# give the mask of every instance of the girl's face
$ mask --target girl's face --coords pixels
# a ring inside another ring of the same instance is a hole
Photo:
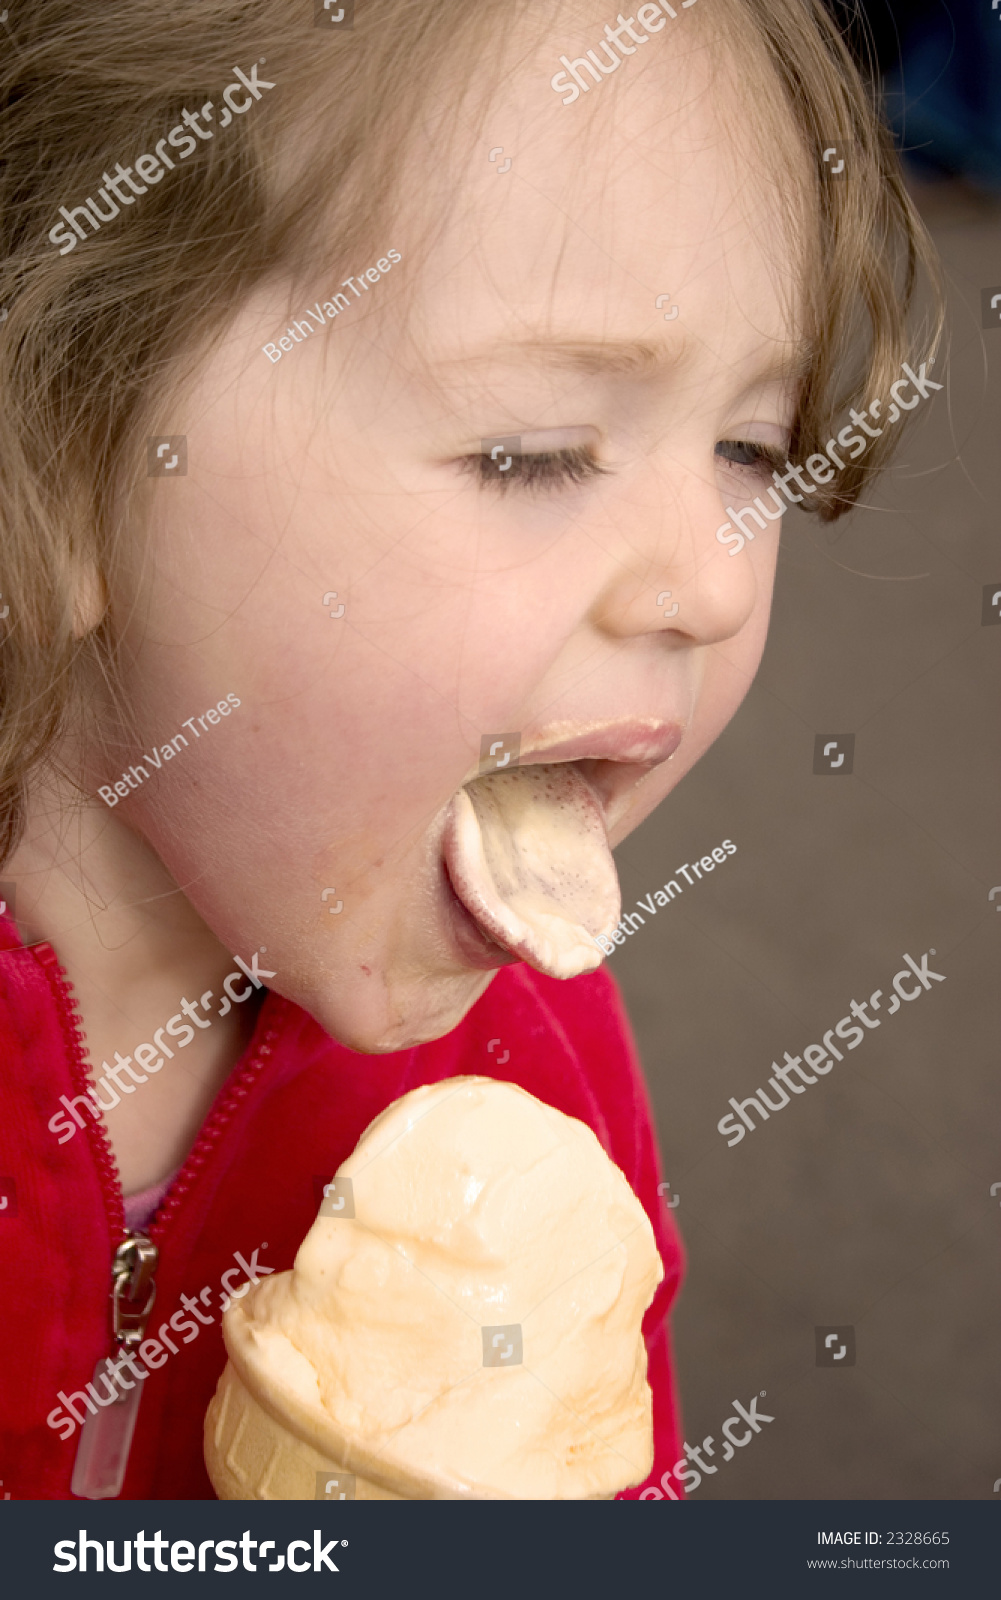
[[[289,306],[287,286],[254,293],[162,432],[187,435],[187,476],[157,483],[147,555],[112,595],[146,752],[182,731],[189,743],[107,818],[141,832],[226,948],[245,957],[264,946],[270,986],[307,1008],[331,1034],[361,1051],[395,1050],[449,1031],[483,991],[505,955],[482,940],[456,904],[442,861],[442,825],[452,795],[480,771],[481,741],[520,733],[522,762],[578,759],[600,800],[613,845],[648,815],[719,734],[747,691],[763,650],[777,550],[777,525],[733,555],[714,538],[727,508],[763,494],[772,467],[726,441],[752,441],[784,457],[796,402],[791,251],[779,202],[734,144],[745,124],[732,88],[710,84],[706,51],[678,20],[571,107],[548,87],[568,40],[550,41],[490,113],[486,133],[452,156],[444,191],[456,201],[430,247],[410,252],[405,216],[375,247]],[[419,216],[422,173],[441,169],[441,149],[431,133],[413,156],[408,192]],[[394,249],[403,258],[364,290],[344,286]],[[319,329],[305,311],[341,291],[349,306]],[[492,441],[513,436],[526,454],[488,456]],[[229,694],[241,701],[228,717],[197,722]],[[261,349],[285,336],[291,346],[274,362]],[[550,452],[529,485],[530,453]]]

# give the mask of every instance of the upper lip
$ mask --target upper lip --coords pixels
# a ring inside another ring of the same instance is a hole
[[[523,743],[518,759],[518,765],[591,759],[643,765],[649,768],[669,758],[678,747],[685,730],[680,722],[667,722],[653,718],[621,720],[582,728],[566,724],[541,731],[540,735]]]

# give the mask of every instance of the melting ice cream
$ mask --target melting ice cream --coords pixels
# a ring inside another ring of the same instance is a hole
[[[445,858],[454,891],[482,928],[498,943],[547,974],[564,979],[596,968],[603,958],[595,938],[609,938],[621,915],[619,887],[601,809],[589,785],[572,763],[551,763],[522,767],[474,780],[454,796],[445,834]]]
[[[319,1216],[302,1243],[293,1270],[264,1280],[228,1309],[223,1328],[231,1363],[219,1389],[240,1388],[227,1421],[218,1395],[207,1419],[206,1461],[218,1493],[227,1499],[312,1496],[313,1469],[324,1464],[361,1475],[376,1497],[607,1498],[646,1477],[652,1462],[651,1402],[641,1321],[663,1273],[647,1214],[590,1129],[509,1083],[463,1076],[415,1090],[393,1104],[372,1123],[336,1177],[342,1215]],[[258,1420],[247,1421],[251,1396]]]

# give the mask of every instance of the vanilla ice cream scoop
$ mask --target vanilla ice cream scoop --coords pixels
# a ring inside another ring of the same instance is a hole
[[[445,858],[453,888],[470,913],[496,942],[547,974],[564,979],[596,968],[603,958],[596,937],[610,937],[620,918],[620,890],[601,809],[592,789],[572,763],[549,763],[519,767],[476,779],[459,791],[452,801],[444,839]]]
[[[336,1176],[290,1271],[262,1281],[227,1310],[222,1328],[235,1377],[273,1429],[276,1421],[310,1452],[308,1478],[323,1462],[361,1476],[381,1497],[572,1499],[609,1497],[646,1477],[653,1459],[651,1405],[641,1321],[664,1274],[647,1214],[590,1129],[511,1084],[480,1077],[459,1077],[409,1092],[374,1120]],[[239,1492],[219,1463],[225,1456],[239,1479],[239,1448],[255,1450],[259,1485],[267,1453],[220,1417],[218,1396],[208,1416],[206,1459],[217,1490],[230,1498],[270,1498],[268,1491]]]

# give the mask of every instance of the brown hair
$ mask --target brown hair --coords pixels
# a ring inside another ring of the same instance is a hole
[[[353,29],[314,29],[307,0],[121,0],[82,9],[74,0],[37,0],[16,13],[0,46],[0,246],[0,392],[6,432],[0,463],[0,597],[10,609],[0,646],[0,862],[20,837],[27,775],[54,752],[76,698],[82,656],[114,682],[114,643],[107,621],[80,640],[74,627],[73,594],[82,557],[107,574],[128,506],[145,474],[144,435],[160,432],[165,399],[224,329],[244,295],[268,277],[301,272],[334,239],[337,257],[353,261],[391,208],[400,152],[430,96],[458,111],[456,66],[477,58],[482,38],[524,30],[535,39],[562,4],[535,0],[359,0]],[[796,460],[822,448],[834,416],[854,402],[884,395],[910,353],[907,317],[920,264],[934,276],[932,255],[869,92],[820,0],[712,0],[700,17],[700,27],[752,26],[814,164],[821,236],[808,296],[815,356],[804,382],[793,447]],[[48,237],[61,212],[97,195],[101,171],[153,149],[188,109],[216,103],[215,137],[131,208],[63,253]],[[886,434],[809,507],[827,521],[848,509],[892,446]],[[223,129],[219,125],[221,90],[257,63],[260,77],[277,85]],[[832,145],[852,151],[845,173],[833,182],[822,152]]]

